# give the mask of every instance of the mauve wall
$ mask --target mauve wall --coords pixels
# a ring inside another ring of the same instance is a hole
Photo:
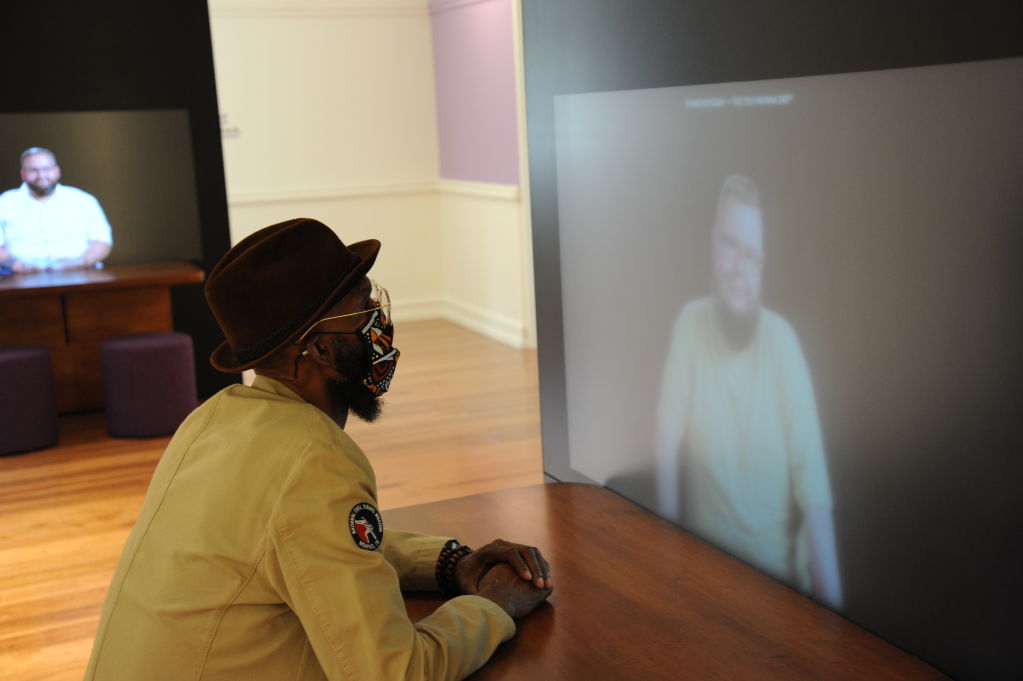
[[[519,180],[517,117],[512,0],[430,0],[437,106],[440,174],[442,178],[460,180],[518,185]]]

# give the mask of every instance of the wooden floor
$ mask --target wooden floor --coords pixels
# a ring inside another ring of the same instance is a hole
[[[138,512],[151,474],[169,438],[135,440],[113,439],[106,436],[102,413],[63,416],[59,446],[50,449],[0,458],[0,678],[4,681],[57,681],[82,679],[103,599],[122,546]],[[542,473],[535,351],[515,350],[445,321],[406,322],[397,328],[396,343],[403,355],[382,417],[372,426],[353,419],[346,429],[367,454],[376,469],[381,509],[386,509],[542,482]]]

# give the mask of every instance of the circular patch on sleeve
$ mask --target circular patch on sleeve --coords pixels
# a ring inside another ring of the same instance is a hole
[[[349,528],[354,542],[361,549],[372,551],[377,549],[383,541],[383,522],[380,514],[373,505],[366,503],[360,503],[353,507],[349,516]]]

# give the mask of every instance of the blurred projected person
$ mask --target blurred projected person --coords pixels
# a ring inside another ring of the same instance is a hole
[[[832,518],[832,502],[815,399],[808,369],[795,333],[785,319],[761,306],[762,271],[764,263],[763,231],[758,189],[750,179],[731,175],[721,187],[713,231],[713,296],[685,304],[675,321],[659,404],[656,439],[659,506],[661,513],[775,577],[836,608],[841,605],[841,587],[837,564]]]
[[[92,195],[76,188],[60,184],[61,172],[53,151],[33,146],[21,154],[21,186],[0,194],[0,268],[18,273],[85,268],[101,263],[110,253],[112,242],[111,228],[99,203]]]

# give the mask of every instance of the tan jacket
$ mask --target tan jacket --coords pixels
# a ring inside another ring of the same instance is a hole
[[[172,439],[155,472],[137,522],[125,546],[106,599],[85,681],[265,679],[280,680],[342,679],[352,681],[463,678],[482,665],[501,642],[515,634],[514,622],[498,605],[478,596],[461,596],[445,603],[434,614],[414,625],[407,619],[400,590],[436,589],[434,566],[444,539],[384,528],[381,547],[372,551],[357,544],[360,538],[377,543],[372,526],[349,524],[366,517],[366,504],[377,506],[374,473],[362,451],[325,414],[276,381],[259,376],[252,387],[232,386],[216,394],[188,417]]]

